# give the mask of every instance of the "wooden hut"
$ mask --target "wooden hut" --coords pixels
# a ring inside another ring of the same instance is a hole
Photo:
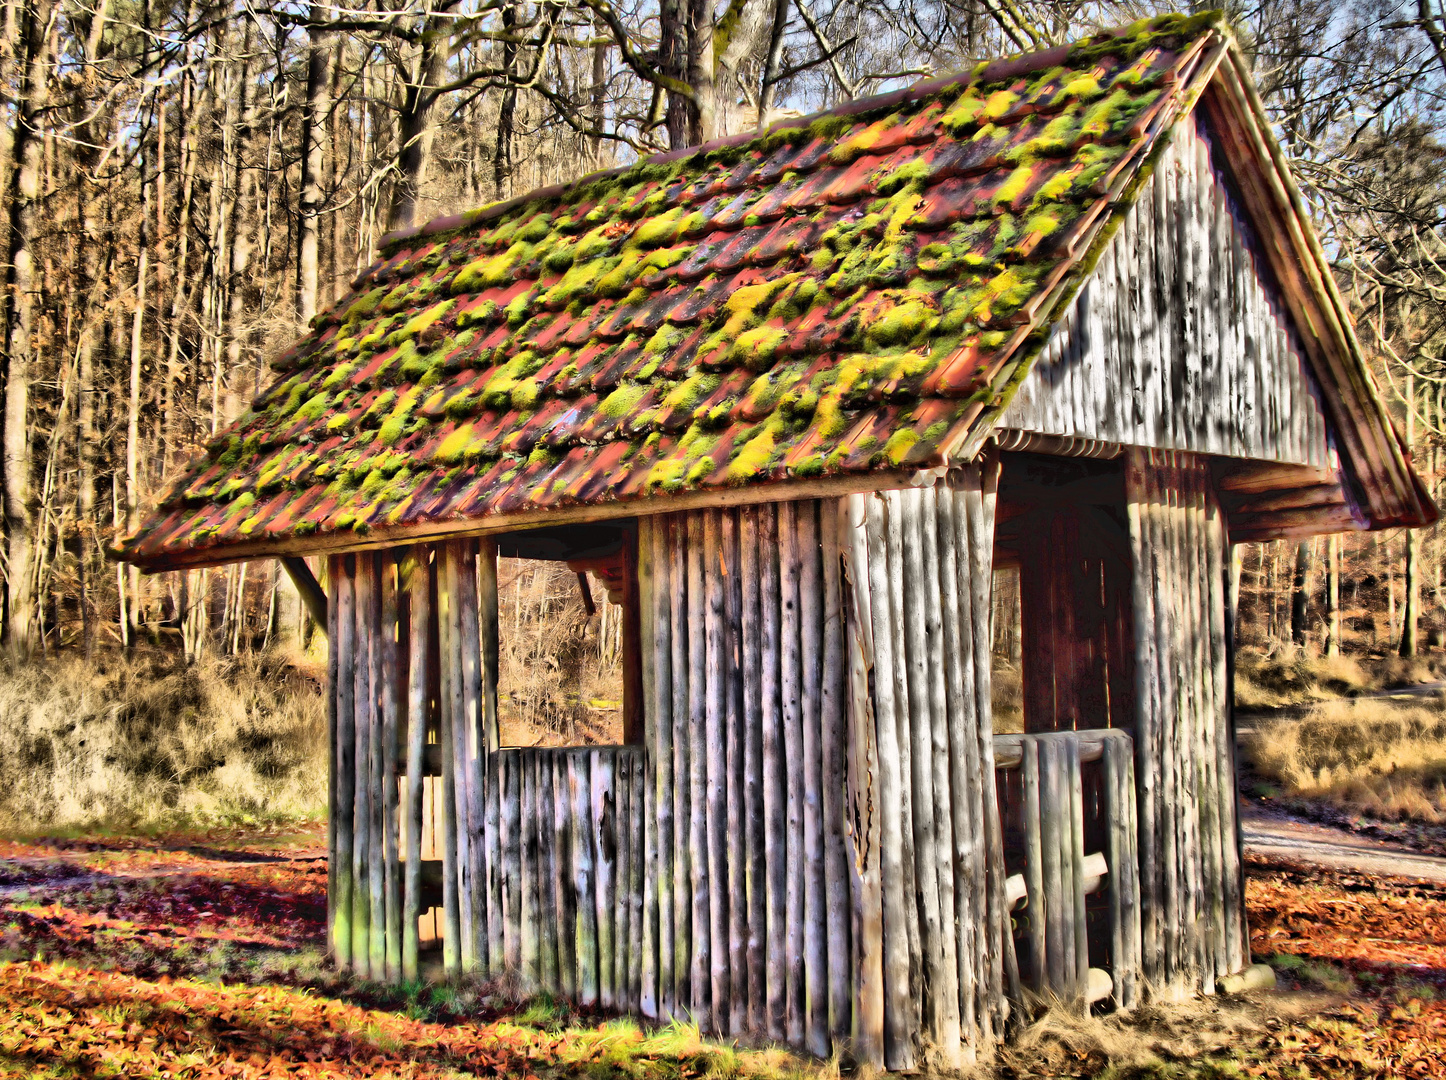
[[[1029,992],[1128,1008],[1148,996],[1199,993],[1248,964],[1231,733],[1231,543],[1424,523],[1436,516],[1375,390],[1345,308],[1229,31],[1217,18],[1171,16],[615,170],[388,236],[382,256],[275,366],[279,377],[185,474],[118,554],[152,571],[282,556],[312,594],[331,641],[330,940],[336,962],[374,980],[419,976],[418,917],[437,908],[445,974],[514,972],[525,984],[645,1018],[690,1017],[715,1034],[756,1034],[821,1054],[838,1045],[895,1069],[971,1056],[997,1039]],[[610,574],[626,615],[625,745],[550,749],[498,745],[497,555],[566,559]],[[1020,568],[1025,733],[995,736],[992,726],[990,610],[995,567]],[[326,560],[321,595],[303,557]]]

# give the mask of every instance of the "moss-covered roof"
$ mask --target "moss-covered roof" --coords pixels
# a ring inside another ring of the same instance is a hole
[[[886,469],[931,468],[976,450],[1062,301],[1075,289],[1115,210],[1169,126],[1194,101],[1206,55],[1227,38],[1215,16],[1171,16],[849,105],[752,135],[665,155],[389,237],[382,260],[275,365],[280,377],[194,462],[119,554],[156,566],[183,554],[217,560],[263,540],[413,526],[687,491]]]

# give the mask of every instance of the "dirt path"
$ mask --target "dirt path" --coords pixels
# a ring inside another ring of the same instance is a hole
[[[1374,876],[1405,877],[1446,884],[1446,859],[1417,852],[1383,841],[1351,834],[1342,830],[1301,820],[1281,811],[1265,810],[1247,802],[1242,805],[1242,829],[1246,853],[1339,870],[1353,871]]]

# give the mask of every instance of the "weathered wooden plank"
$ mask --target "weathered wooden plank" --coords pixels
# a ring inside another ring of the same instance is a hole
[[[1143,969],[1146,980],[1158,979],[1159,945],[1158,909],[1153,905],[1158,870],[1155,837],[1156,829],[1154,808],[1156,781],[1153,761],[1156,745],[1160,690],[1154,652],[1154,594],[1151,585],[1151,513],[1148,506],[1148,458],[1146,450],[1130,450],[1126,462],[1126,510],[1133,568],[1131,596],[1136,648],[1135,665],[1136,701],[1135,749],[1137,760],[1140,875],[1143,893],[1149,906],[1144,914],[1142,926]]]
[[[880,796],[876,725],[870,693],[869,672],[873,665],[872,608],[869,580],[868,497],[852,496],[839,500],[838,513],[841,555],[845,570],[843,580],[848,677],[847,724],[848,742],[846,815],[851,897],[850,950],[853,972],[853,1046],[860,1062],[881,1069],[885,1060],[886,993],[883,940],[883,907],[880,856]]]
[[[922,638],[928,658],[924,666],[928,687],[920,686],[928,722],[927,758],[933,809],[932,827],[938,899],[939,949],[940,971],[930,990],[937,1000],[937,1039],[942,1053],[950,1066],[962,1063],[955,889],[948,705],[945,665],[939,661],[945,640],[941,576],[944,571],[939,545],[940,504],[953,502],[951,492],[930,487],[920,492],[919,540],[922,574],[914,593],[922,598]]]
[[[491,961],[488,934],[485,845],[479,842],[484,830],[485,804],[484,768],[489,747],[489,729],[495,729],[495,626],[487,632],[493,637],[494,656],[486,658],[479,609],[478,578],[490,579],[489,621],[495,623],[495,558],[478,560],[476,543],[469,540],[455,546],[455,579],[458,628],[456,639],[458,676],[456,684],[462,729],[461,777],[466,786],[465,811],[465,892],[461,901],[465,906],[464,926],[472,943],[472,966],[479,971],[488,971]]]
[[[382,555],[381,666],[383,676],[381,773],[383,785],[381,819],[383,840],[384,922],[384,967],[387,981],[395,983],[401,979],[402,928],[400,842],[398,745],[399,731],[403,723],[400,685],[406,675],[399,636],[402,632],[398,583],[397,552]]]
[[[519,751],[514,748],[501,749],[494,755],[498,760],[500,826],[499,830],[503,913],[503,955],[505,966],[517,972],[522,966],[522,860],[521,785]]]
[[[557,893],[557,860],[555,814],[555,750],[540,749],[535,752],[537,773],[535,814],[537,818],[537,933],[539,958],[539,984],[546,993],[561,994]]]
[[[440,810],[437,816],[442,839],[443,885],[443,968],[449,978],[459,976],[463,969],[463,937],[459,890],[458,799],[453,698],[450,685],[454,670],[451,659],[452,639],[456,628],[446,553],[444,546],[436,551],[434,606],[436,615],[439,674],[435,688],[439,711],[438,741],[442,757]]]
[[[364,978],[371,978],[370,924],[371,920],[370,868],[371,850],[371,803],[373,788],[370,751],[374,704],[371,687],[371,652],[374,635],[371,617],[374,555],[368,554],[356,558],[354,611],[355,637],[353,670],[355,735],[355,795],[353,823],[352,958],[355,971]]]
[[[711,676],[722,676],[724,683],[724,726],[725,759],[724,768],[726,815],[725,831],[727,868],[729,993],[728,1032],[738,1034],[745,1030],[749,1003],[747,955],[748,927],[747,867],[745,862],[744,747],[742,694],[741,611],[739,513],[733,509],[720,511],[719,566],[723,596],[722,629],[723,666]]]
[[[1083,999],[1087,988],[1090,963],[1086,920],[1085,893],[1084,807],[1079,737],[1071,732],[1064,737],[1066,775],[1069,786],[1069,849],[1071,889],[1069,899],[1072,906],[1074,968],[1071,974],[1071,995],[1073,999]]]
[[[909,684],[909,654],[906,632],[907,610],[905,604],[904,532],[905,528],[904,493],[896,491],[885,494],[889,507],[886,525],[888,629],[893,645],[893,678],[895,738],[899,763],[900,784],[898,794],[901,819],[900,885],[906,898],[903,908],[903,930],[908,949],[908,969],[915,1009],[913,1024],[916,1035],[928,1035],[930,1019],[922,990],[924,971],[918,898],[918,864],[915,841],[911,716],[912,706]]]
[[[797,532],[801,686],[801,757],[793,766],[802,776],[803,947],[804,967],[804,1046],[817,1057],[826,1057],[830,1049],[828,1002],[823,799],[822,695],[824,602],[817,502],[796,503],[795,525]]]
[[[948,710],[951,825],[955,879],[955,916],[961,1035],[972,1049],[981,1041],[979,1005],[985,958],[982,931],[986,912],[984,858],[982,839],[982,794],[987,781],[980,773],[977,700],[974,685],[974,627],[968,523],[959,493],[950,490],[937,496],[940,568]]]
[[[612,930],[613,936],[612,959],[613,972],[612,977],[614,1008],[620,1011],[632,1011],[628,983],[631,909],[629,899],[632,854],[631,845],[632,794],[631,773],[631,759],[625,746],[609,753],[613,760],[613,826],[616,855],[614,860],[612,902]]]
[[[1245,967],[1250,955],[1244,916],[1244,898],[1242,890],[1235,753],[1236,742],[1232,717],[1234,707],[1229,668],[1230,644],[1230,612],[1234,607],[1228,603],[1227,575],[1232,561],[1223,516],[1212,492],[1208,506],[1209,547],[1211,594],[1212,673],[1218,709],[1216,751],[1220,780],[1217,791],[1219,801],[1222,848],[1222,873],[1226,917],[1227,965],[1232,973]]]
[[[846,668],[846,633],[840,565],[839,518],[837,504],[831,501],[818,504],[823,603],[823,653],[820,709],[822,798],[821,805],[824,832],[825,918],[827,937],[827,983],[829,1030],[837,1040],[848,1037],[852,1028],[849,887],[846,841],[845,796],[847,788],[846,756],[849,739],[846,714],[847,677]]]
[[[1181,646],[1172,621],[1181,604],[1177,538],[1179,513],[1175,501],[1178,490],[1178,471],[1173,454],[1164,455],[1164,468],[1158,472],[1159,499],[1155,506],[1157,513],[1157,544],[1156,612],[1169,615],[1156,623],[1156,635],[1162,670],[1162,706],[1160,740],[1160,776],[1161,864],[1163,868],[1162,903],[1165,989],[1178,995],[1187,976],[1182,965],[1185,951],[1184,942],[1188,884],[1183,876],[1182,809],[1177,802],[1181,793],[1179,757],[1182,738],[1183,698]]]
[[[381,567],[382,553],[377,552],[362,560],[368,567],[370,590],[368,613],[368,644],[366,662],[369,668],[369,780],[368,803],[369,825],[368,879],[369,923],[368,946],[371,977],[379,982],[386,979],[386,935],[387,923],[386,900],[386,787],[395,780],[384,771],[385,741],[384,697],[388,674],[385,668],[385,627],[382,614],[383,592]]]
[[[419,978],[419,920],[423,910],[420,875],[422,858],[424,791],[423,762],[429,706],[427,678],[430,642],[429,624],[432,620],[429,553],[424,545],[416,545],[409,549],[399,565],[399,584],[408,594],[407,748],[406,767],[407,790],[402,926],[402,978],[411,983]]]
[[[804,900],[806,868],[804,848],[804,810],[803,681],[802,632],[799,590],[802,556],[798,519],[800,504],[786,503],[779,506],[780,574],[780,684],[782,692],[782,722],[785,753],[784,778],[786,793],[786,833],[785,1032],[790,1045],[802,1045],[805,1037],[805,1003]]]
[[[1218,729],[1212,662],[1210,562],[1205,497],[1208,475],[1197,467],[1192,504],[1191,558],[1198,625],[1196,631],[1196,675],[1198,706],[1196,749],[1198,757],[1196,764],[1201,873],[1203,890],[1201,920],[1204,939],[1202,943],[1203,989],[1210,993],[1217,978],[1232,973],[1227,969],[1219,799],[1217,791],[1219,781],[1215,748]]]
[[[594,844],[594,904],[596,928],[598,1003],[603,1009],[616,1008],[616,970],[615,899],[618,846],[617,841],[617,814],[615,776],[615,751],[609,748],[590,750],[591,792],[589,811],[585,824],[590,829]]]
[[[988,991],[990,1025],[985,1037],[1002,1038],[1009,1001],[1022,1002],[1005,890],[1006,871],[999,808],[994,789],[995,773],[993,756],[992,715],[991,643],[985,619],[981,621],[974,634],[974,655],[976,706],[983,808],[982,816],[985,863],[982,878],[986,883],[988,937],[984,953],[989,978]],[[963,473],[968,479],[962,495],[968,517],[970,569],[973,610],[980,613],[992,610],[994,527],[999,471],[998,460],[987,459]]]
[[[656,784],[655,759],[659,710],[657,704],[656,644],[659,634],[656,609],[657,593],[655,542],[658,520],[655,516],[643,516],[637,522],[638,557],[636,566],[640,631],[643,720],[639,784],[652,792]],[[640,792],[632,805],[640,824],[639,845],[634,855],[640,866],[640,921],[637,928],[638,934],[636,994],[635,1012],[646,1018],[657,1018],[657,835],[654,806]]]
[[[691,926],[692,942],[690,978],[693,1010],[698,1022],[710,1031],[715,1030],[712,1011],[712,955],[711,860],[709,856],[708,802],[707,675],[706,599],[703,544],[704,514],[689,514],[686,521],[688,683],[689,813],[688,847],[692,884]]]
[[[957,960],[947,972],[943,939],[935,809],[932,689],[929,669],[935,657],[929,643],[939,641],[937,608],[931,612],[925,582],[932,568],[924,562],[924,491],[914,489],[898,493],[900,516],[899,580],[902,617],[904,671],[907,680],[910,808],[913,835],[915,896],[919,930],[922,985],[928,988],[921,1001],[921,1026],[929,1040],[938,1046],[951,1065],[956,1060],[959,1040],[957,1002]]]
[[[463,666],[463,612],[461,604],[460,549],[464,541],[455,541],[444,546],[441,551],[439,610],[442,632],[442,689],[451,755],[446,771],[451,784],[449,809],[452,815],[449,830],[454,835],[455,883],[458,911],[458,961],[463,971],[474,971],[478,966],[481,928],[474,924],[472,898],[477,885],[472,879],[472,857],[473,837],[471,829],[469,754]]]
[[[761,798],[764,821],[764,841],[767,858],[765,870],[766,926],[766,1029],[770,1038],[782,1041],[786,1031],[787,847],[786,787],[787,753],[783,728],[783,703],[781,691],[781,553],[777,507],[759,507],[759,594],[760,602],[759,637],[762,780]]]
[[[521,858],[520,968],[525,986],[531,991],[542,985],[540,925],[539,850],[537,802],[538,796],[538,755],[535,750],[518,751],[521,805],[519,815],[521,834],[520,854]]]
[[[486,890],[487,925],[481,935],[487,943],[488,971],[493,976],[499,975],[506,969],[506,890],[504,804],[501,754],[488,753],[483,771],[483,801],[484,811],[481,832],[472,838],[483,845],[484,881],[477,886]]]
[[[915,1065],[914,1042],[917,1026],[911,975],[911,955],[906,927],[906,892],[898,885],[904,881],[903,802],[904,778],[900,763],[898,713],[907,706],[897,700],[888,534],[893,508],[884,494],[866,497],[867,574],[870,598],[871,636],[874,675],[872,697],[876,727],[880,879],[890,885],[882,890],[883,1055],[886,1067],[892,1070],[912,1069]]]
[[[337,878],[337,836],[339,817],[337,802],[338,790],[338,683],[339,653],[337,642],[337,578],[339,574],[339,560],[334,557],[328,559],[325,579],[330,595],[326,603],[327,667],[326,695],[328,772],[327,787],[327,910],[326,919],[327,947],[335,956],[334,942]]]
[[[589,749],[570,750],[567,758],[568,784],[571,797],[570,843],[572,858],[576,922],[575,928],[576,1000],[585,1008],[599,1003],[599,949],[598,916],[595,870],[595,834],[592,827],[593,755]]]
[[[1025,853],[1026,912],[1031,954],[1030,989],[1039,994],[1044,993],[1049,983],[1047,962],[1049,910],[1045,892],[1044,870],[1043,809],[1041,803],[1040,744],[1038,739],[1025,739],[1022,746],[1023,837]]]
[[[663,779],[664,770],[671,777],[670,654],[670,630],[667,618],[667,552],[663,518],[652,516],[639,519],[639,558],[638,575],[644,656],[645,734],[643,776],[639,779],[649,796],[636,799],[634,806],[640,820],[646,818],[641,862],[643,885],[638,1009],[643,1017],[657,1020],[663,1013],[663,1000],[671,995],[671,964],[663,977],[663,961],[671,959],[671,831],[661,829],[665,818],[671,827],[671,794]],[[667,992],[660,985],[660,977],[667,978]]]
[[[333,558],[332,565],[337,628],[329,639],[338,657],[337,675],[332,684],[336,702],[335,782],[333,799],[336,821],[336,838],[331,870],[335,895],[331,898],[331,949],[339,967],[348,968],[352,962],[352,923],[354,876],[354,830],[356,727],[354,712],[355,690],[353,671],[356,653],[354,579],[354,557]]]
[[[1068,984],[1066,966],[1073,942],[1073,917],[1067,902],[1066,868],[1061,858],[1065,845],[1064,833],[1068,828],[1068,790],[1063,783],[1059,741],[1042,738],[1039,742],[1042,863],[1042,892],[1045,902],[1045,992],[1067,999]]]
[[[727,857],[727,747],[725,741],[727,678],[725,666],[724,586],[720,510],[702,512],[702,546],[704,693],[703,763],[705,768],[706,811],[705,816],[708,899],[707,910],[711,946],[710,965],[712,1031],[722,1034],[728,1032],[730,1011],[729,892]]]
[[[630,841],[631,859],[627,894],[629,907],[628,962],[628,1007],[634,1011],[642,1011],[643,965],[646,945],[646,919],[644,879],[646,875],[644,854],[648,821],[647,784],[644,753],[633,751],[628,754],[630,761],[630,816],[627,823],[631,830]]]
[[[554,883],[558,930],[558,984],[561,993],[569,999],[578,1000],[578,946],[577,885],[574,836],[573,832],[576,779],[574,759],[575,751],[558,749],[553,755],[554,843]]]
[[[673,980],[676,1015],[686,1015],[693,1008],[692,985],[692,874],[691,853],[692,819],[691,803],[692,789],[689,745],[691,734],[691,652],[689,619],[686,518],[676,514],[668,519],[671,587],[670,592],[673,751],[674,912],[673,921]]]
[[[760,593],[762,571],[760,567],[761,515],[757,507],[742,508],[739,535],[740,629],[743,744],[743,844],[746,862],[747,984],[747,1028],[758,1032],[767,1031],[766,1008],[767,857],[764,809],[762,675],[763,668]],[[763,559],[772,559],[773,551],[765,548],[761,553]]]

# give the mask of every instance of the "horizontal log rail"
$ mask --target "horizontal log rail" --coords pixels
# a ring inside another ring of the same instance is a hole
[[[1132,1008],[1138,999],[1140,941],[1132,741],[1127,731],[1106,730],[994,736],[997,773],[1021,773],[1014,781],[1001,774],[998,790],[1007,834],[1018,839],[1007,861],[1022,868],[1006,878],[1006,898],[1010,907],[1025,985],[1038,996],[1087,1005],[1112,997],[1117,1008]],[[1104,895],[1107,931],[1091,933],[1089,897]],[[1090,841],[1103,842],[1104,849],[1085,853]],[[1081,766],[1097,764],[1088,782]],[[1091,937],[1096,939],[1095,955],[1091,956]]]

